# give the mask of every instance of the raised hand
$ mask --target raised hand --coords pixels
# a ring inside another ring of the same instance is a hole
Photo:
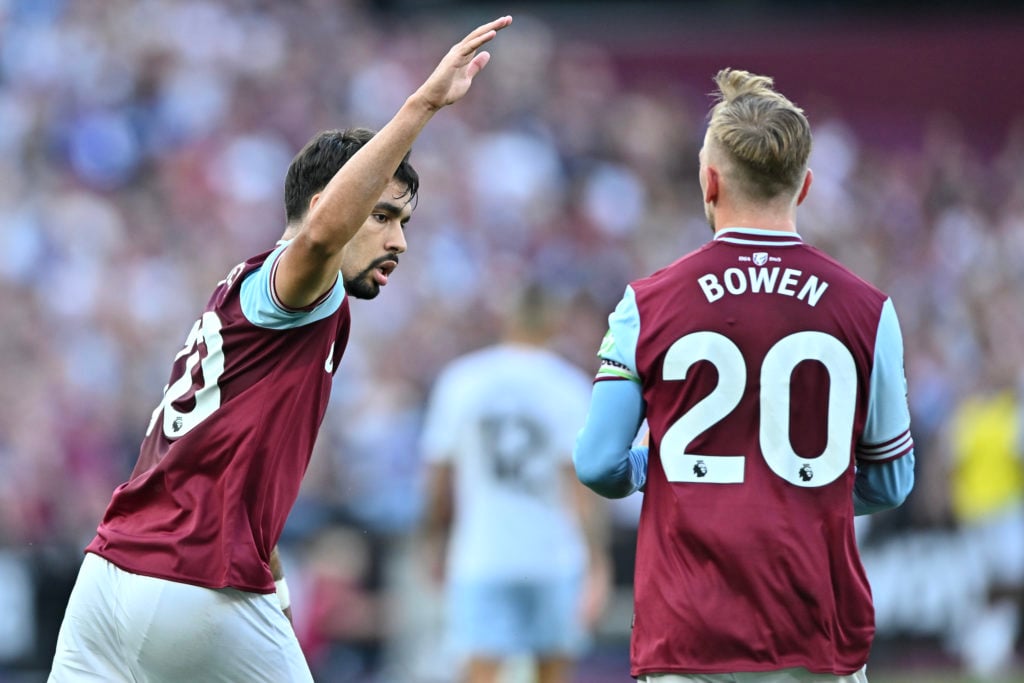
[[[512,16],[504,16],[476,28],[462,40],[451,48],[432,73],[416,92],[430,108],[439,109],[460,100],[468,91],[475,76],[486,66],[490,59],[490,53],[486,51],[478,52],[479,48],[492,40],[498,31],[512,24]]]

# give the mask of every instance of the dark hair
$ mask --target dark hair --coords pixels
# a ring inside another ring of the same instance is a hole
[[[288,169],[285,181],[284,192],[286,219],[289,224],[301,220],[309,208],[309,203],[313,195],[323,190],[340,168],[364,145],[372,138],[376,131],[369,129],[356,127],[343,130],[338,129],[323,131],[312,138],[293,159]],[[409,153],[407,153],[394,174],[394,178],[405,185],[410,199],[416,198],[419,187],[419,176],[409,161]]]

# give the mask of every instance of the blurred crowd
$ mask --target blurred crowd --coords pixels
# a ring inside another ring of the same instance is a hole
[[[405,22],[359,2],[223,0],[0,0],[0,441],[0,605],[0,660],[10,668],[46,665],[73,575],[113,487],[126,478],[177,349],[215,284],[238,262],[273,245],[284,228],[282,180],[292,155],[319,129],[385,123],[448,44],[487,16],[447,14]],[[563,37],[541,19],[518,15],[483,77],[461,105],[437,116],[411,154],[423,182],[400,268],[377,301],[353,303],[352,338],[307,482],[284,538],[285,557],[301,570],[296,611],[304,643],[325,680],[358,661],[365,681],[388,665],[394,635],[412,632],[405,657],[416,659],[415,628],[393,616],[394,587],[415,585],[415,555],[406,548],[420,517],[422,473],[416,446],[425,398],[438,369],[458,354],[496,340],[502,291],[522,279],[538,278],[572,306],[555,347],[589,372],[610,311],[628,281],[663,266],[709,239],[695,176],[711,80],[695,83],[623,73],[607,45]],[[906,505],[864,527],[865,550],[917,534],[956,540],[991,518],[1020,527],[1024,430],[1024,109],[995,153],[981,153],[956,118],[921,112],[922,144],[899,149],[874,147],[839,110],[808,112],[814,131],[814,185],[799,215],[800,233],[893,296],[905,336],[919,484]],[[979,568],[970,589],[987,600],[995,583],[1010,596],[1024,584],[1024,566],[996,580]],[[629,536],[636,505],[614,508],[622,535],[620,584],[628,592]],[[1020,607],[1003,609],[1000,631],[1013,651]],[[938,622],[931,636],[953,656],[967,658]],[[623,657],[629,610],[608,629]],[[897,635],[903,623],[880,605]]]

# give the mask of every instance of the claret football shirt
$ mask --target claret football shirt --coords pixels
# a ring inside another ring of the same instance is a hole
[[[151,418],[136,465],[128,481],[117,488],[88,550],[131,572],[213,588],[229,587],[266,594],[275,590],[268,562],[296,498],[329,400],[332,378],[347,343],[350,323],[348,303],[340,279],[322,299],[304,310],[289,309],[277,300],[272,284],[277,258],[288,244],[282,242],[276,249],[240,263],[219,283],[174,360],[167,387]]]
[[[646,487],[639,525],[635,581],[635,619],[631,645],[634,676],[652,673],[719,673],[805,667],[814,672],[850,674],[865,665],[875,628],[870,590],[858,553],[854,532],[852,496],[856,462],[885,462],[912,452],[901,334],[891,300],[884,294],[793,233],[737,228],[720,231],[710,243],[649,277],[632,283],[611,318],[597,381],[635,381],[641,385],[651,437]]]

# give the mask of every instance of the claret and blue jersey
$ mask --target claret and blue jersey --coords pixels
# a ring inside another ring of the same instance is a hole
[[[116,489],[95,537],[86,549],[133,573],[214,588],[231,587],[258,593],[275,592],[267,561],[296,499],[329,399],[333,375],[348,340],[350,317],[344,289],[339,281],[321,300],[302,310],[288,309],[277,300],[272,285],[277,259],[287,244],[238,264],[217,286],[174,361],[165,393],[154,411],[131,479]]]
[[[614,497],[645,489],[637,549],[633,673],[756,671],[801,666],[813,671],[848,675],[864,666],[874,630],[870,591],[857,551],[852,516],[898,506],[913,485],[913,452],[900,331],[894,307],[887,296],[793,233],[736,228],[719,231],[712,242],[648,277],[631,284],[609,320],[610,328],[599,352],[602,364],[595,381],[590,412],[573,455],[580,478],[601,494]],[[630,447],[644,418],[650,427],[650,450]]]

